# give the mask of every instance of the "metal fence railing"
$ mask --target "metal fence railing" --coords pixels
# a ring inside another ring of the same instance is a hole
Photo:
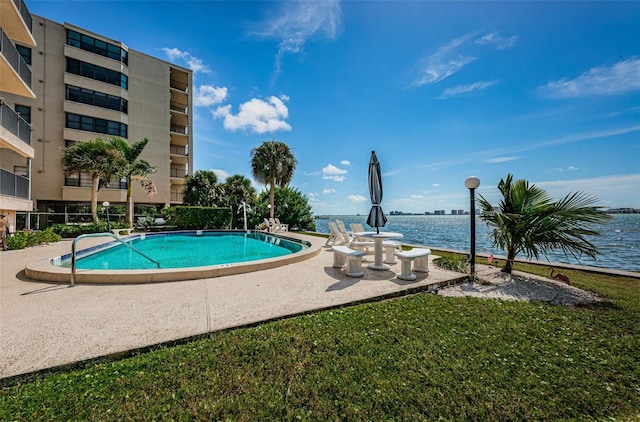
[[[10,196],[21,198],[29,199],[29,178],[22,176],[16,174],[7,170],[0,168],[0,194]]]
[[[26,83],[29,88],[31,88],[31,70],[7,35],[0,28],[0,52],[11,66],[18,74],[22,80]]]
[[[0,125],[16,136],[27,144],[30,144],[31,131],[31,127],[29,123],[10,107],[4,101],[0,100]]]

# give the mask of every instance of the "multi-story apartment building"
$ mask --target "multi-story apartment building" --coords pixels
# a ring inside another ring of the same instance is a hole
[[[150,199],[138,185],[133,185],[133,198],[136,203],[164,206],[181,203],[185,178],[192,173],[193,163],[192,71],[187,69],[130,49],[123,43],[66,23],[60,24],[33,14],[33,36],[37,46],[26,53],[30,60],[35,98],[25,99],[10,94],[7,101],[17,107],[30,120],[32,132],[31,197],[37,210],[64,214],[67,205],[89,203],[91,180],[87,174],[64,174],[61,163],[62,149],[74,142],[90,139],[118,136],[131,142],[148,137],[149,142],[140,157],[158,170],[150,176],[157,188],[157,194]],[[98,194],[99,202],[107,201],[113,204],[124,204],[126,197],[126,182],[118,181],[100,190]]]
[[[21,116],[21,104],[34,101],[36,96],[32,88],[32,77],[30,68],[21,53],[36,46],[36,41],[32,34],[32,18],[23,0],[0,0],[0,213],[8,218],[8,226],[11,232],[16,226],[16,213],[22,211],[30,211],[34,208],[31,199],[30,167],[36,153],[31,145],[31,130],[28,120]]]

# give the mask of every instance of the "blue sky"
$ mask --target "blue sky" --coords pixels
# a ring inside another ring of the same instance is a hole
[[[307,195],[315,214],[367,214],[370,208],[367,183],[367,168],[371,150],[376,150],[383,172],[383,210],[413,212],[468,208],[469,194],[463,182],[471,174],[481,178],[480,194],[495,203],[498,199],[497,183],[509,173],[537,184],[557,199],[572,191],[583,191],[599,197],[604,207],[640,207],[640,2],[541,2],[323,1],[317,2],[235,1],[26,1],[31,12],[60,23],[66,22],[123,42],[130,48],[194,70],[194,170],[214,170],[222,180],[233,173],[250,177],[250,150],[268,139],[288,143],[299,162],[291,185]]]

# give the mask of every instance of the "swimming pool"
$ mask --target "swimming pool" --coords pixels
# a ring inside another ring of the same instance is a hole
[[[115,241],[105,243],[76,252],[76,282],[101,283],[136,283],[184,280],[202,278],[207,278],[266,269],[306,259],[320,252],[317,248],[310,249],[311,242],[292,237],[252,231],[183,231],[179,232],[149,233],[135,234],[122,239],[142,254]],[[41,262],[30,263],[24,270],[27,277],[45,281],[70,282],[71,253],[49,259],[47,265]]]

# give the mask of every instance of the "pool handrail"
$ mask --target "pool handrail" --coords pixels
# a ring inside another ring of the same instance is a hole
[[[109,236],[118,241],[135,252],[146,258],[157,265],[157,268],[160,268],[160,263],[132,246],[128,243],[123,241],[120,237],[112,233],[102,232],[104,233],[94,233],[84,234],[77,236],[74,240],[72,244],[71,253],[71,286],[75,286],[76,274],[76,245],[80,240],[84,238]]]

